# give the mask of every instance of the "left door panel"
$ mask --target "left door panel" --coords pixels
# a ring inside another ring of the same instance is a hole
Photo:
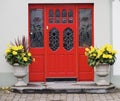
[[[35,59],[35,63],[34,61],[29,67],[29,81],[31,82],[44,81],[44,74],[45,76],[44,72],[45,56],[44,49],[45,51],[44,44],[44,29],[43,31],[44,27],[44,6],[40,5],[29,5],[29,25],[28,23],[29,27],[29,47],[31,48],[29,48],[32,54]]]

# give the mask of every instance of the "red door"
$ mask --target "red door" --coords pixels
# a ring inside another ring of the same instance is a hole
[[[84,5],[78,5],[77,10],[78,11],[77,16],[78,22],[77,20],[78,24],[77,28],[78,30],[78,54],[77,52],[78,56],[78,80],[81,81],[93,81],[94,79],[94,72],[93,68],[89,67],[88,63],[87,62],[87,57],[85,55],[85,48],[90,46],[92,45],[93,47],[94,43],[94,36],[93,32],[94,34],[93,14],[94,16],[93,11],[93,5],[91,4],[86,5],[82,4]]]
[[[35,58],[35,62],[34,62],[30,65],[29,72],[29,81],[33,82],[40,81],[46,81],[46,79],[57,78],[74,78],[78,80],[79,81],[93,81],[94,79],[94,74],[93,69],[88,66],[87,62],[87,58],[84,53],[85,52],[85,48],[94,45],[94,34],[93,11],[93,5],[91,4],[74,4],[68,5],[70,4],[48,5],[32,4],[30,5],[29,6],[29,34],[30,50]]]
[[[47,33],[46,37],[47,49],[47,53],[46,60],[47,58],[46,67],[46,78],[77,78],[77,67],[76,60],[77,62],[76,53],[76,22],[75,17],[76,19],[75,12],[75,6],[73,5],[50,5],[46,7],[46,23]]]

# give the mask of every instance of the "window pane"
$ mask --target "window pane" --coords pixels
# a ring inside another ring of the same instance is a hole
[[[73,12],[74,11],[70,10],[68,12],[68,23],[73,23]]]
[[[87,47],[92,45],[92,10],[90,9],[80,9],[79,12],[79,46],[82,47]]]
[[[56,23],[60,23],[60,10],[58,8],[56,11]]]
[[[67,12],[64,8],[62,11],[62,23],[67,23]]]
[[[54,12],[51,8],[49,11],[49,23],[54,23]]]
[[[31,10],[30,15],[30,21],[31,19],[30,24],[30,46],[33,47],[43,47],[44,45],[44,41],[43,26],[43,10],[41,9],[37,9],[35,10]]]

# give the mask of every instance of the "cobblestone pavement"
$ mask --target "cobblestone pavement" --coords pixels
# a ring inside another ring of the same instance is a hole
[[[103,94],[25,94],[13,93],[9,93],[9,94],[2,91],[0,91],[0,101],[120,101],[120,91],[117,91],[113,93]]]

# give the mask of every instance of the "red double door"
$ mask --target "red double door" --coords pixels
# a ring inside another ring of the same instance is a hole
[[[84,56],[85,48],[91,45],[93,45],[93,5],[84,5],[78,4],[80,5],[29,5],[29,28],[30,46],[30,50],[35,58],[36,61],[31,64],[29,68],[29,80],[32,81],[45,81],[48,79],[60,79],[64,78],[68,79],[73,78],[79,81],[90,81],[94,80],[94,74],[93,69],[90,68],[87,63],[87,59],[85,55]]]

